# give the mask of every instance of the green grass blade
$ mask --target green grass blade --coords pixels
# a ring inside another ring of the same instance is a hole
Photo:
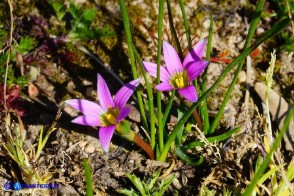
[[[283,179],[283,177],[281,178],[281,182],[278,189],[276,189],[274,195],[278,195],[277,196],[281,195],[284,190],[285,192],[285,186],[286,188],[287,182],[285,181],[288,180],[290,182],[293,180],[294,176],[294,161],[291,161],[291,162],[288,167],[286,174],[287,180]]]
[[[234,75],[234,77],[227,91],[222,104],[219,110],[212,123],[210,128],[209,133],[210,134],[214,133],[215,129],[217,126],[223,113],[228,102],[230,98],[232,92],[237,81],[238,77],[239,74],[242,69],[244,62],[245,59],[243,59],[239,64],[237,69]],[[262,12],[265,1],[266,0],[259,0],[256,7],[255,13],[254,13],[252,21],[250,25],[248,35],[244,47],[245,49],[249,47],[256,29],[259,21],[260,21],[260,17]]]
[[[151,190],[153,190],[159,177],[160,173],[161,172],[155,171],[157,172],[153,173],[150,181],[148,185],[147,186],[149,191],[151,192]]]
[[[83,166],[85,171],[86,181],[86,196],[93,196],[93,190],[92,175],[90,165],[87,160],[88,159],[84,159],[83,162]]]
[[[263,175],[261,176],[257,183],[258,185],[262,185],[267,179],[270,179],[270,176],[275,173],[275,172],[281,168],[281,166],[276,166],[278,167],[275,167],[271,169]]]
[[[166,121],[170,112],[171,106],[172,108],[172,102],[173,104],[175,94],[175,90],[173,90],[168,102],[167,106],[164,113],[162,123],[163,121],[163,126],[165,126]]]
[[[183,136],[184,126],[182,126],[178,132],[178,133],[175,140],[175,144],[176,146],[180,146],[182,144],[182,140]],[[183,106],[181,106],[177,109],[177,113],[178,111],[177,119],[181,119],[184,114],[184,110]],[[187,128],[187,125],[186,126]]]
[[[238,128],[235,128],[225,133],[220,135],[207,138],[206,138],[209,143],[212,143],[221,141],[226,139],[230,137],[234,134],[238,132],[240,129],[240,127],[236,127]],[[204,145],[204,143],[200,141],[197,140],[197,141],[192,142],[188,144],[187,144],[181,148],[181,149],[185,151],[191,149],[195,147]]]
[[[187,19],[186,12],[185,12],[183,0],[179,0],[179,3],[181,8],[184,24],[185,30],[187,39],[188,45],[189,50],[192,49],[192,43],[190,33],[190,31]]]
[[[172,182],[174,178],[175,175],[171,175],[167,178],[162,180],[159,186],[159,188],[158,192],[155,193],[155,196],[160,196],[164,195],[164,193],[168,188]]]
[[[263,174],[266,169],[267,168],[273,154],[277,149],[283,137],[283,136],[286,132],[293,117],[294,113],[294,107],[292,107],[287,116],[284,122],[284,124],[280,131],[279,132],[269,152],[266,156],[263,162],[263,164],[261,164],[259,168],[255,174],[253,178],[243,194],[245,196],[250,196],[262,174]]]
[[[129,18],[128,15],[124,0],[119,0],[119,3],[121,10],[123,20],[124,28],[126,34],[128,49],[128,51],[130,59],[132,71],[134,79],[138,78],[137,70],[136,68],[135,61],[135,57],[133,49],[132,36]],[[142,98],[142,94],[140,91],[136,91],[136,93],[138,100],[139,107],[143,124],[143,125],[146,130],[148,129],[148,125],[146,116],[145,112]]]
[[[193,157],[188,156],[187,154],[182,151],[180,147],[177,147],[176,150],[176,155],[182,160],[186,163],[188,164],[197,166],[203,163],[204,159],[205,158],[201,156],[199,159],[200,160],[198,160]]]
[[[164,0],[159,0],[159,7],[158,26],[158,39],[157,58],[157,78],[156,83],[159,84],[160,82],[160,71],[161,59],[162,39],[163,22],[164,10]],[[157,98],[158,122],[158,132],[159,148],[160,153],[163,150],[164,142],[163,125],[161,119],[162,119],[162,115],[161,96],[161,91],[157,91],[156,98]],[[156,148],[155,147],[155,143],[151,144],[152,149]],[[155,138],[155,132],[154,135],[152,135],[150,136]]]
[[[133,49],[139,65],[141,72],[145,81],[147,94],[148,100],[148,104],[150,116],[150,135],[153,135],[150,140],[151,140],[151,144],[153,143],[154,145],[155,141],[155,124],[156,120],[154,106],[154,99],[150,82],[147,78],[146,76],[146,72],[143,66],[141,57],[140,56],[134,45],[133,44]]]
[[[130,180],[140,193],[141,195],[145,195],[147,194],[145,189],[144,188],[143,182],[144,184],[144,182],[140,180],[141,179],[136,176],[131,174],[127,174],[128,179]]]
[[[200,110],[203,122],[203,129],[204,135],[207,135],[210,127],[210,125],[208,113],[207,103],[207,99],[205,99],[202,104],[200,108]],[[206,56],[206,60],[210,61],[211,47],[212,40],[213,26],[213,18],[211,14],[210,21],[209,34],[208,38]],[[202,88],[202,92],[204,92],[206,91],[207,75],[207,70],[206,68],[204,72],[202,75],[202,81],[203,79]]]
[[[174,27],[173,19],[171,10],[170,1],[171,0],[166,0],[168,13],[168,17],[170,26],[170,31],[171,29],[172,36],[176,44],[178,52],[180,59],[183,59],[183,55],[180,43],[178,38],[177,35],[176,31]]]

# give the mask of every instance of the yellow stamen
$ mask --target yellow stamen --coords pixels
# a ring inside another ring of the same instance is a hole
[[[176,73],[173,75],[170,81],[170,83],[173,87],[177,89],[181,89],[185,87],[189,84],[187,72],[185,69],[184,71]]]
[[[102,114],[100,117],[101,120],[103,125],[106,126],[108,126],[116,124],[116,120],[119,113],[119,109],[117,108],[109,108],[106,113]]]
[[[177,87],[180,88],[181,88],[185,87],[184,80],[183,76],[178,76],[180,77],[175,78],[175,82]]]
[[[105,116],[107,120],[110,124],[115,124],[116,123],[116,119],[114,115],[112,114],[108,114],[110,113],[106,114]]]

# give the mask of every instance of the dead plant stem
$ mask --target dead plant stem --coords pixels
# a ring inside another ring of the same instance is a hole
[[[248,110],[248,105],[250,93],[249,88],[250,90],[251,82],[251,77],[252,67],[252,63],[250,55],[249,54],[246,58],[246,91],[245,95],[244,108],[247,114]],[[245,17],[245,21],[247,32],[249,31],[249,25],[246,18]]]
[[[10,55],[12,42],[13,36],[13,24],[14,26],[13,19],[13,11],[12,0],[8,0],[8,2],[10,10],[10,34],[8,47],[6,63],[5,77],[4,80],[4,105],[5,111],[7,111],[6,98],[7,88],[6,90],[7,84],[8,70]]]
[[[13,18],[13,11],[12,0],[8,0],[9,7],[10,11],[10,30],[9,43],[7,47],[7,57],[6,62],[5,75],[4,82],[3,93],[4,109],[6,118],[5,122],[5,126],[7,131],[11,129],[9,129],[10,119],[9,121],[7,120],[11,118],[10,117],[8,110],[6,101],[7,87],[7,83],[8,73],[9,63],[11,48],[13,37],[13,25],[14,27]],[[9,133],[10,135],[10,132]]]

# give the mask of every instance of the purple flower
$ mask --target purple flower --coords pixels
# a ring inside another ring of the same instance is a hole
[[[99,133],[99,139],[102,146],[105,152],[108,152],[110,143],[110,141],[118,123],[126,117],[127,117],[131,110],[130,107],[126,107],[125,105],[139,83],[140,78],[132,81],[122,87],[116,94],[113,99],[111,95],[108,87],[103,77],[97,74],[97,91],[99,104],[87,100],[79,99],[72,99],[64,102],[74,108],[83,113],[83,115],[76,118],[72,121],[73,123],[90,126],[100,126]]]
[[[206,40],[202,38],[202,40],[198,42],[194,48],[189,52],[182,63],[175,49],[171,45],[166,42],[163,42],[163,53],[166,67],[160,66],[160,77],[161,83],[156,86],[156,89],[160,91],[169,91],[177,88],[178,93],[188,100],[192,102],[196,102],[198,98],[197,94],[196,89],[191,83],[194,79],[198,77],[207,66],[209,62],[205,60],[201,60],[202,55],[206,44]],[[144,68],[154,77],[157,77],[157,64],[151,62],[147,62],[143,61]]]

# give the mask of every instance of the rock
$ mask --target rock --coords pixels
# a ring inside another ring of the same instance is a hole
[[[176,187],[177,189],[181,189],[182,187],[182,186],[180,182],[177,178],[174,178],[172,182],[172,185]]]
[[[283,97],[279,96],[278,93],[273,90],[270,90],[269,103],[269,109],[271,114],[273,118],[272,120],[278,123],[279,128],[281,129],[284,123],[284,121],[291,107],[291,105],[286,102]],[[284,140],[286,144],[286,150],[294,152],[294,120],[293,118],[286,133],[284,136]],[[262,84],[264,83],[256,83],[255,86],[255,90],[261,98],[263,102],[264,100],[265,102],[266,89],[266,85]]]
[[[86,152],[89,153],[93,153],[95,151],[95,147],[91,144],[89,144],[85,149]]]
[[[29,96],[33,97],[37,97],[39,95],[39,91],[38,87],[33,84],[34,83],[29,83],[28,88],[28,92]]]
[[[257,27],[256,33],[258,36],[264,33],[265,30],[263,28],[259,27],[258,29]]]
[[[90,86],[86,88],[86,96],[89,97],[94,97],[96,93],[96,89],[95,89],[91,86]]]
[[[30,75],[30,81],[34,81],[37,80],[37,79],[40,74],[40,68],[32,66],[30,66],[29,77]]]
[[[78,115],[78,114],[77,110],[76,110],[68,105],[66,104],[64,104],[64,111],[70,115],[70,116],[74,117]]]
[[[60,185],[58,189],[58,195],[64,196],[69,195],[79,195],[77,191],[76,193],[76,191],[71,185],[67,184],[66,186]]]
[[[82,141],[79,143],[79,147],[83,148],[84,147],[85,147],[88,142],[86,141]]]
[[[210,19],[208,18],[209,19],[205,19],[203,23],[203,25],[205,29],[209,29],[210,25]]]
[[[247,78],[246,73],[245,71],[241,71],[239,74],[238,78],[238,82],[239,84],[242,83],[246,82],[246,76]]]
[[[244,39],[243,41],[241,41],[237,44],[237,48],[241,50],[243,50],[244,49],[245,41]]]
[[[138,123],[141,121],[141,116],[139,110],[137,110],[134,106],[130,104],[126,104],[126,106],[131,107],[131,111],[129,115],[128,116],[130,119]]]

